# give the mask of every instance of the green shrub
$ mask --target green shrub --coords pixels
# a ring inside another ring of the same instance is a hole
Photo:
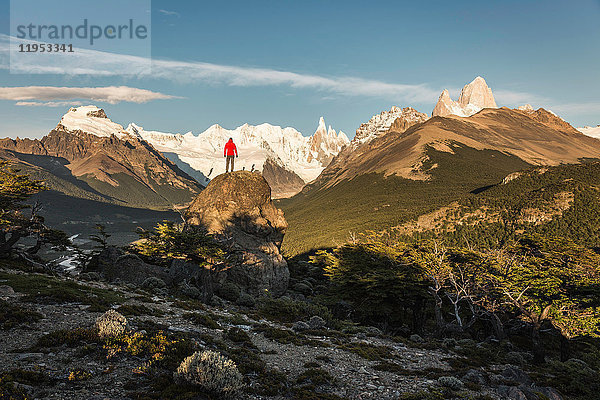
[[[147,231],[142,229],[139,233],[141,240],[132,245],[131,250],[143,256],[151,258],[168,265],[172,259],[178,259],[195,262],[201,266],[218,263],[224,261],[225,253],[212,237],[203,231],[199,230],[184,229],[183,225],[178,225],[170,221],[165,221],[160,223],[152,230]]]
[[[36,322],[44,317],[40,313],[17,306],[0,299],[0,329],[6,330],[25,323],[31,323]]]
[[[227,281],[219,287],[217,294],[224,299],[232,302],[236,302],[240,297],[241,291],[240,287],[236,284],[232,282]]]
[[[393,357],[392,350],[391,348],[385,346],[381,346],[364,343],[353,343],[343,344],[337,347],[340,349],[354,353],[365,359],[372,361],[379,361],[383,359],[389,359]]]
[[[309,368],[299,375],[296,381],[299,384],[310,384],[318,386],[326,384],[330,384],[333,382],[333,378],[330,373],[320,368]]]
[[[329,324],[334,323],[333,315],[327,307],[320,305],[303,301],[298,301],[287,298],[281,298],[277,299],[269,298],[262,298],[258,305],[258,311],[260,315],[268,319],[281,322],[295,322],[301,320],[307,320],[314,316],[318,316],[322,318]]]
[[[228,330],[225,334],[225,338],[237,344],[241,344],[247,347],[252,348],[256,348],[249,336],[243,329],[233,327]]]
[[[42,350],[53,347],[58,347],[64,345],[71,347],[76,347],[86,343],[95,343],[99,342],[99,338],[95,329],[80,328],[76,328],[72,330],[65,329],[54,331],[42,336],[38,339],[34,349]]]
[[[85,286],[69,280],[64,280],[39,274],[13,274],[0,272],[0,279],[10,286],[16,291],[26,294],[21,300],[26,302],[41,303],[80,303],[92,306],[87,311],[105,311],[110,308],[113,304],[118,304],[124,301],[124,297],[115,291]]]
[[[221,326],[208,314],[203,314],[194,312],[192,313],[187,313],[183,314],[183,318],[187,319],[196,324],[204,326],[211,329],[220,329]]]

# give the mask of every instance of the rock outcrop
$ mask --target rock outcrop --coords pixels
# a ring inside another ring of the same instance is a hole
[[[483,78],[478,76],[471,82],[463,87],[459,97],[458,101],[453,101],[450,96],[448,90],[444,90],[441,94],[432,112],[432,116],[439,116],[456,115],[465,117],[470,116],[480,111],[485,108],[497,108],[492,92]]]
[[[277,295],[284,293],[288,286],[289,272],[286,261],[280,253],[280,247],[287,225],[282,211],[276,208],[271,201],[271,189],[266,180],[259,174],[246,171],[238,171],[217,176],[210,182],[206,189],[199,194],[189,207],[185,215],[187,224],[192,227],[197,226],[205,229],[230,248],[237,259],[224,273],[227,281],[231,281],[242,287],[251,294],[258,294],[266,289]]]
[[[156,265],[146,263],[136,255],[128,253],[114,246],[110,246],[102,250],[102,251],[92,259],[85,272],[98,272],[107,280],[111,282],[119,282],[132,284],[136,286],[141,287],[148,278],[157,278],[167,283],[171,283],[171,279],[164,268]]]

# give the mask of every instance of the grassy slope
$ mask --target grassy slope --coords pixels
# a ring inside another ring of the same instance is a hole
[[[432,178],[428,181],[414,181],[394,176],[385,177],[381,174],[360,175],[351,180],[344,181],[331,188],[324,189],[312,188],[306,193],[301,193],[289,199],[283,199],[277,202],[277,206],[283,209],[289,225],[283,244],[283,249],[286,255],[295,255],[315,248],[332,246],[347,241],[351,233],[383,229],[393,226],[457,200],[470,196],[470,192],[499,182],[510,173],[531,166],[519,158],[496,151],[488,150],[478,150],[460,145],[454,148],[455,154],[441,152],[430,148],[427,152],[430,158],[424,167],[425,171],[436,163],[437,167],[430,171]]]

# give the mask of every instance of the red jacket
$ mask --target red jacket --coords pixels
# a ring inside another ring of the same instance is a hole
[[[235,155],[236,156],[238,155],[236,146],[233,141],[233,140],[230,139],[226,144],[224,148],[224,156],[231,156]]]

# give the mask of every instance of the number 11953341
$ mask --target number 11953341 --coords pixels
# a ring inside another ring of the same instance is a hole
[[[24,53],[43,53],[45,52],[50,53],[54,52],[56,53],[60,52],[65,53],[72,53],[74,52],[72,44],[40,44],[34,43],[32,44],[19,44],[19,52]]]

